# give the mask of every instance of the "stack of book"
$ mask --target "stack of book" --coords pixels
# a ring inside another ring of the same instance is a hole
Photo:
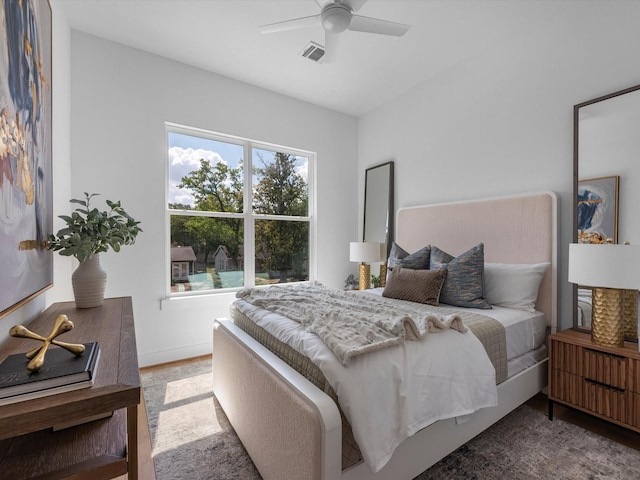
[[[0,365],[0,406],[89,387],[93,385],[100,352],[97,342],[85,343],[85,352],[79,357],[60,347],[52,347],[47,351],[43,367],[38,372],[32,372],[27,369],[28,360],[24,353],[11,355],[6,358]]]

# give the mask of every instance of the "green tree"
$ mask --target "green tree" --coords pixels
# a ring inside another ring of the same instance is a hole
[[[188,222],[193,217],[178,215],[172,215],[171,218],[170,228],[171,232],[172,246],[183,246],[188,245],[197,247],[198,241],[197,236],[193,234],[191,230],[188,226]],[[182,210],[191,210],[191,206],[180,204],[169,204],[169,209]]]
[[[294,155],[275,151],[273,160],[267,160],[258,152],[260,165],[254,166],[253,211],[258,214],[307,217],[308,213],[308,190],[306,180],[297,172],[298,160]],[[303,274],[307,253],[309,231],[307,222],[268,220],[257,220],[255,226],[257,264],[268,271],[280,272],[280,282],[286,282],[290,271],[297,275]],[[201,159],[200,168],[183,177],[178,187],[188,189],[195,198],[194,210],[241,213],[243,209],[242,163],[236,168],[229,168],[226,164],[219,162],[213,167],[209,161]],[[172,216],[172,239],[192,245],[197,256],[206,262],[210,253],[214,252],[220,245],[225,245],[233,257],[237,260],[243,239],[243,225],[240,219],[215,218],[184,216]]]
[[[182,178],[178,188],[188,189],[195,198],[195,210],[204,211],[239,213],[243,210],[243,171],[242,160],[235,169],[222,162],[217,162],[214,167],[209,160],[201,159],[199,169],[191,172]],[[199,217],[194,216],[172,216],[172,239],[186,245],[191,245],[194,249],[194,253],[207,265],[209,261],[209,255],[215,252],[219,245],[225,245],[234,259],[238,259],[243,238],[242,222],[237,219]],[[174,228],[177,233],[174,237]]]
[[[214,167],[209,160],[201,159],[199,169],[191,172],[186,176],[182,178],[178,188],[186,188],[191,192],[195,199],[196,210],[241,213],[243,208],[243,168],[241,160],[238,167],[232,168],[222,162],[217,162]]]
[[[254,173],[258,179],[253,192],[253,208],[256,213],[269,215],[308,216],[308,192],[306,180],[295,170],[298,164],[297,156],[281,152],[275,152],[273,161],[266,161],[261,154],[257,154],[262,166],[254,166]],[[256,253],[261,258],[266,269],[280,272],[280,282],[286,282],[290,270],[297,274],[301,274],[307,253],[308,239],[308,222],[263,220],[257,222],[255,227],[256,235]]]

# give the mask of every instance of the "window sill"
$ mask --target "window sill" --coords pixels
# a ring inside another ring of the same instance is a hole
[[[206,293],[177,294],[160,299],[160,307],[161,311],[175,311],[187,309],[202,308],[206,308],[224,302],[231,303],[235,299],[236,292],[245,287],[239,288],[227,289],[216,291],[210,291]],[[311,283],[311,281],[305,281],[279,285],[298,285]],[[259,285],[251,288],[260,289],[269,287],[271,285]]]
[[[210,307],[215,304],[223,302],[229,302],[229,303],[235,299],[235,291],[228,291],[202,294],[171,296],[160,299],[160,311],[175,311],[187,309],[204,308]]]

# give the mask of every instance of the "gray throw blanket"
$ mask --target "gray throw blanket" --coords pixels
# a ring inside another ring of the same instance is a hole
[[[353,357],[408,340],[417,340],[424,337],[427,333],[435,333],[451,328],[463,333],[467,331],[460,316],[456,314],[443,315],[432,312],[427,313],[376,295],[333,289],[315,282],[306,284],[244,289],[237,292],[236,297],[254,305],[289,318],[309,328],[321,338],[346,367]]]

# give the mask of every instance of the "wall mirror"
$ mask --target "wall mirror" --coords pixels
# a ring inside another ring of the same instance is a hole
[[[370,242],[386,243],[388,254],[394,233],[393,229],[394,213],[394,162],[391,161],[366,169],[365,176],[363,241]]]
[[[640,84],[632,87],[590,100],[574,106],[574,227],[573,242],[590,243],[602,243],[609,237],[616,243],[628,242],[634,245],[640,244],[640,220],[636,208],[640,203],[640,119]],[[591,320],[591,294],[590,289],[574,286],[574,328],[590,332]],[[607,206],[605,218],[591,219],[592,212],[587,204],[594,201],[588,197],[595,191],[595,199]],[[632,335],[625,331],[625,340],[638,341],[637,332]]]

